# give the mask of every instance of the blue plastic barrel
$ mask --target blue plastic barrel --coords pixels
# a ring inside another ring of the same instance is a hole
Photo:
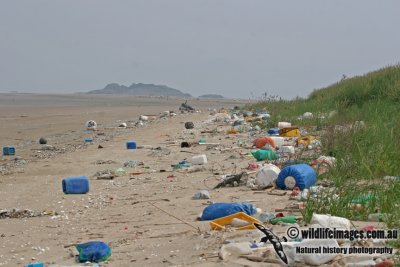
[[[89,190],[89,180],[87,176],[75,176],[73,177],[69,177],[62,180],[62,184],[63,192],[66,194],[84,194],[88,192]]]
[[[4,156],[9,155],[15,155],[15,148],[11,146],[4,146],[3,149],[3,154]]]
[[[88,143],[93,142],[93,139],[90,137],[86,137],[85,139],[84,137],[84,142],[90,142]]]
[[[134,141],[128,141],[126,144],[127,149],[136,149],[137,147],[136,142]]]
[[[251,216],[255,214],[256,213],[256,209],[255,208],[252,204],[248,203],[227,203],[222,202],[218,203],[215,203],[210,205],[204,209],[201,218],[201,220],[212,220],[231,215],[239,212],[243,212]]]
[[[310,166],[306,164],[297,164],[295,165],[288,166],[282,169],[277,178],[276,183],[277,187],[281,189],[291,189],[293,188],[288,188],[284,180],[289,179],[289,177],[293,177],[295,181],[295,186],[296,186],[303,190],[312,186],[316,184],[316,173],[314,169]]]

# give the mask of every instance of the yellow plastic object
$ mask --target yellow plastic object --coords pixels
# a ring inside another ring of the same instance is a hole
[[[233,129],[229,129],[227,132],[227,134],[236,134],[240,133],[236,130],[232,128]]]
[[[239,219],[243,221],[249,222],[249,225],[234,228],[237,230],[242,230],[255,229],[254,223],[262,224],[262,223],[253,217],[250,216],[243,212],[239,212],[234,214],[216,219],[210,222],[211,229],[214,230],[225,230],[225,226],[227,225],[231,225],[234,218]]]
[[[279,135],[283,137],[300,137],[301,135],[298,127],[286,127],[288,128],[283,128],[279,130]]]
[[[315,136],[311,136],[312,135],[308,136],[304,136],[296,140],[298,146],[301,145],[308,146],[311,142],[312,141],[318,138]]]
[[[257,121],[261,121],[261,118],[260,118],[256,116],[253,116],[249,117],[245,117],[244,119],[246,122],[251,121],[255,121],[253,122]]]

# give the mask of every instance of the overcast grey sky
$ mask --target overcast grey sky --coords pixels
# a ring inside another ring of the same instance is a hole
[[[215,93],[233,97],[256,97],[266,92],[288,98],[307,95],[313,90],[340,80],[343,74],[350,76],[361,74],[391,64],[400,63],[400,1],[396,0],[301,0],[285,1],[249,0],[47,0],[1,0],[0,8],[0,92],[10,91],[67,93],[100,89],[112,82],[128,85],[134,82],[163,84],[197,96],[204,93]]]

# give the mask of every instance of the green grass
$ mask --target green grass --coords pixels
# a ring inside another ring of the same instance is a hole
[[[316,198],[308,198],[303,214],[307,222],[314,212],[346,217],[352,220],[366,220],[369,213],[380,212],[388,215],[383,218],[389,228],[400,228],[400,183],[387,182],[383,180],[383,176],[400,176],[400,65],[394,65],[364,75],[346,79],[325,88],[316,90],[306,99],[301,99],[273,101],[265,101],[243,108],[253,110],[267,110],[271,112],[271,118],[268,122],[268,127],[276,127],[278,121],[289,121],[296,125],[307,127],[314,131],[323,129],[321,139],[323,146],[322,154],[337,157],[337,167],[323,177],[334,182],[338,198],[332,198],[333,192],[327,192]],[[371,193],[373,197],[360,209],[356,210],[351,208],[351,203],[354,198]],[[305,120],[298,119],[305,111],[314,113],[314,118]],[[357,121],[365,122],[365,128],[354,129],[350,127]],[[398,247],[400,242],[394,242]]]

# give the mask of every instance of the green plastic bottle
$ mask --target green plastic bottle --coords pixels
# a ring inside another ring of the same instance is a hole
[[[270,219],[271,224],[275,225],[276,224],[279,222],[287,223],[291,223],[293,224],[297,222],[296,217],[297,216],[293,216],[289,215],[290,216],[279,217],[275,218],[271,220]]]

